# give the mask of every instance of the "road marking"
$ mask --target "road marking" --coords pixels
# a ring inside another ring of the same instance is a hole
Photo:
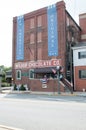
[[[23,129],[22,129],[11,127],[3,125],[0,125],[0,129],[5,130],[25,130]]]
[[[2,98],[6,96],[8,94],[4,93],[6,94],[0,93],[0,98]]]

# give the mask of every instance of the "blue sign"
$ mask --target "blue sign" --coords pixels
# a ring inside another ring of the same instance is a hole
[[[57,30],[58,32],[57,27],[57,14],[56,5],[54,5],[56,4],[52,5],[47,8],[47,12],[48,26],[48,56],[58,56],[58,35]]]
[[[18,16],[17,19],[17,38],[16,51],[16,60],[24,60],[24,16]]]

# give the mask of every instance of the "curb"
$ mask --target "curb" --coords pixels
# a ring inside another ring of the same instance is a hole
[[[2,91],[2,94],[6,93],[9,94],[26,94],[35,95],[33,94],[38,95],[42,95],[55,96],[81,96],[86,97],[86,92],[73,92],[73,94],[72,94],[68,92],[69,93],[65,92],[61,92],[60,94],[56,93],[45,93],[39,92],[25,91]]]

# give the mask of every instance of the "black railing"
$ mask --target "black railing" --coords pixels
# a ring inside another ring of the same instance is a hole
[[[67,79],[63,78],[61,79],[63,80],[61,80],[65,86],[71,93],[72,95],[73,93],[73,87],[72,83],[70,83]]]

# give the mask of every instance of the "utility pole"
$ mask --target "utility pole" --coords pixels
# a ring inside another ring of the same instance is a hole
[[[60,75],[59,77],[60,66],[57,66],[57,73],[58,85],[58,94],[61,94],[60,89]]]
[[[1,85],[2,76],[2,72],[0,68],[0,94],[2,92]]]
[[[72,60],[72,50],[71,46],[72,42],[70,45],[70,66],[71,78],[71,85],[72,89],[71,92],[73,95],[73,69],[72,66],[73,68],[72,63],[73,65]]]

